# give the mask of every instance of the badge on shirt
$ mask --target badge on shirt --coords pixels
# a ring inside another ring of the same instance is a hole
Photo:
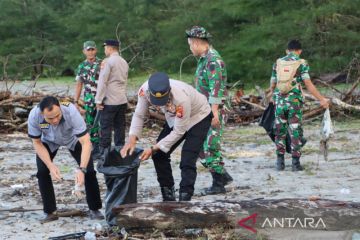
[[[181,118],[183,117],[184,113],[184,111],[183,106],[176,106],[176,117]]]
[[[69,101],[61,101],[60,104],[67,107],[71,104],[70,103]]]
[[[42,129],[49,129],[50,124],[48,123],[42,123],[38,125],[40,126],[39,127]]]

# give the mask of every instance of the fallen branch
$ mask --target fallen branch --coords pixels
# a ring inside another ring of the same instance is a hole
[[[314,79],[314,81],[320,83],[322,85],[327,87],[340,94],[343,95],[343,92],[342,92],[331,85],[319,79]]]
[[[352,105],[346,103],[337,98],[333,97],[334,98],[331,98],[332,105],[333,104],[342,109],[350,110],[355,111],[360,111],[360,106]]]
[[[262,106],[258,104],[254,103],[251,102],[244,99],[245,98],[240,98],[241,102],[245,103],[259,109],[264,110],[265,110],[265,107]]]
[[[57,211],[57,215],[60,217],[68,217],[81,216],[85,216],[87,215],[86,211],[77,209],[61,209]],[[43,211],[43,208],[34,208],[26,209],[22,207],[14,207],[16,208],[4,209],[0,209],[0,212],[30,212]]]
[[[25,209],[22,207],[14,207],[16,208],[4,209],[0,209],[0,212],[28,212],[39,211],[43,211],[43,208],[39,208]]]
[[[355,83],[354,83],[350,89],[345,95],[342,99],[342,101],[347,102],[350,98],[353,92],[358,86],[360,83],[360,76]]]
[[[324,108],[322,107],[318,107],[316,108],[311,110],[303,114],[303,119],[308,119],[313,117],[319,115],[319,114],[324,112]]]

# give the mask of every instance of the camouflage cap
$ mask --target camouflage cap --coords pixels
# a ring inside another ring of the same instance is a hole
[[[200,26],[193,26],[190,30],[186,30],[186,37],[190,38],[194,38],[207,39],[211,38],[213,36],[208,32],[207,32],[205,28]]]
[[[95,50],[96,46],[96,45],[94,41],[86,41],[85,43],[84,41],[83,48],[85,49],[89,49],[94,48]]]

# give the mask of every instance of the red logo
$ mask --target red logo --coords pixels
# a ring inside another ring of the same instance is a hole
[[[238,225],[254,233],[258,232],[257,231],[257,230],[253,228],[255,226],[256,222],[257,213],[255,213],[253,214],[248,217],[244,218],[239,221],[238,220]],[[253,222],[249,224],[251,225],[251,226],[245,224],[245,223],[250,220]]]
[[[139,96],[141,97],[145,96],[144,90],[141,88],[139,92]]]
[[[184,111],[183,107],[181,106],[176,106],[176,117],[181,118],[183,117]]]

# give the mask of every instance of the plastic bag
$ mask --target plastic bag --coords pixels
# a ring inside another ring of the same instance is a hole
[[[137,202],[137,173],[140,162],[139,157],[143,150],[138,148],[136,148],[132,155],[122,158],[119,152],[119,149],[113,149],[107,153],[104,159],[99,160],[97,167],[99,173],[103,173],[105,178],[105,183],[107,187],[105,198],[105,215],[107,223],[111,226],[117,225],[116,220],[116,215],[112,211],[113,208],[122,204],[135,203]]]
[[[332,137],[334,133],[333,126],[331,120],[330,113],[329,109],[326,109],[326,112],[325,110],[322,122],[322,126],[320,131],[322,140],[325,141],[326,141],[331,137]]]
[[[275,142],[275,131],[274,127],[275,117],[275,107],[273,103],[271,101],[268,106],[265,110],[260,120],[259,125],[260,126],[262,126],[266,131],[272,141]],[[285,144],[286,148],[286,152],[291,153],[291,138],[289,132],[287,132],[286,137]],[[304,142],[303,137],[302,138],[302,142]]]
[[[84,199],[85,197],[85,184],[84,184],[80,186],[76,181],[76,180],[75,178],[75,183],[74,187],[72,191],[72,195],[78,200]],[[78,171],[81,171],[78,169],[75,169],[74,172],[76,175]]]

